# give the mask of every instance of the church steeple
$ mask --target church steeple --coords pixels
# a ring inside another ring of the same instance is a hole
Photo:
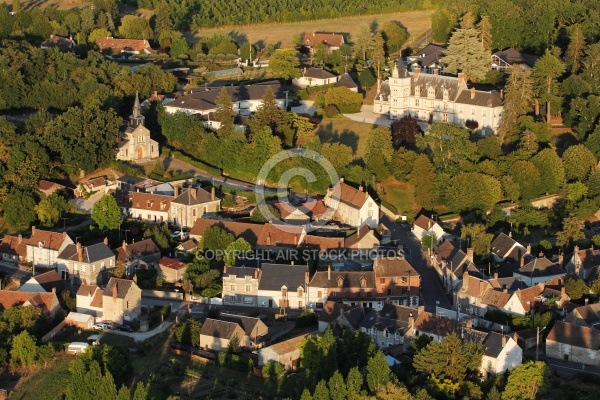
[[[137,127],[141,125],[142,126],[144,125],[144,121],[145,117],[141,114],[141,108],[139,100],[138,92],[136,92],[136,95],[133,107],[132,115],[130,117],[130,121],[129,123],[130,127],[136,128]]]

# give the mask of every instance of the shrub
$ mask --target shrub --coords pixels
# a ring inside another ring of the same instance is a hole
[[[465,122],[465,127],[472,131],[475,131],[478,127],[479,126],[477,121],[473,120],[468,120],[466,121]]]
[[[325,116],[329,118],[339,115],[339,111],[337,107],[335,105],[331,104],[325,106],[324,111]]]

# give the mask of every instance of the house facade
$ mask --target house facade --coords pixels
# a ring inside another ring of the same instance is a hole
[[[97,317],[102,317],[103,313],[103,291],[96,285],[91,285],[81,284],[76,295],[76,309],[77,313],[88,314]]]
[[[241,267],[231,267],[225,266],[223,274],[223,292],[222,297],[223,301],[223,305],[242,305],[255,307],[259,306],[258,297],[258,289],[261,270],[257,268]]]
[[[412,232],[415,237],[421,242],[423,236],[428,235],[434,235],[437,240],[437,244],[441,243],[445,240],[447,235],[443,228],[434,220],[422,214],[415,220],[412,226]]]
[[[336,211],[333,218],[344,224],[354,227],[361,227],[365,224],[374,229],[379,225],[379,206],[364,189],[361,185],[358,189],[345,183],[344,178],[340,178],[339,182],[336,183],[334,187],[329,189],[324,199],[325,205]]]
[[[130,194],[130,204],[129,213],[130,217],[151,222],[157,222],[170,221],[169,210],[173,196],[162,195],[150,193],[134,192]]]
[[[235,322],[226,321],[209,318],[207,318],[203,324],[200,331],[200,342],[199,347],[204,349],[216,351],[227,351],[232,341],[235,341],[240,348],[244,342],[245,332],[239,324]]]
[[[600,330],[557,321],[546,338],[546,357],[573,362],[600,367]]]
[[[58,267],[58,256],[66,247],[73,244],[72,240],[65,232],[59,233],[38,229],[36,227],[32,227],[32,233],[26,244],[26,261],[31,262],[36,266],[50,268]]]
[[[57,258],[57,271],[62,278],[92,284],[102,285],[108,283],[110,271],[115,268],[115,256],[111,249],[107,245],[108,241],[105,238],[105,242],[100,243],[88,246],[82,246],[81,243],[67,245],[60,253]]]
[[[163,257],[158,263],[156,267],[159,276],[161,276],[166,282],[171,283],[175,283],[181,281],[187,269],[187,264],[178,260],[172,259],[173,258]]]
[[[146,162],[159,156],[159,146],[157,141],[151,139],[149,130],[144,125],[145,118],[141,113],[141,109],[137,92],[136,97],[134,102],[133,111],[129,121],[128,126],[122,134],[118,147],[116,155],[117,160],[133,162]]]
[[[200,218],[207,213],[217,213],[220,209],[220,198],[216,197],[214,187],[212,187],[210,193],[201,188],[190,188],[185,190],[179,195],[179,188],[175,188],[175,196],[171,201],[169,211],[169,220],[178,226],[187,227],[192,227],[196,219]]]
[[[39,309],[41,312],[43,317],[51,319],[55,317],[56,313],[61,307],[55,292],[46,293],[44,292],[28,292],[20,291],[0,290],[0,312],[6,310],[14,306],[33,307]]]
[[[140,268],[147,269],[156,265],[162,257],[161,256],[161,251],[152,239],[148,238],[128,245],[124,240],[120,248],[114,249],[117,265],[121,264],[125,266],[127,276],[132,276],[136,269]]]
[[[301,87],[305,87],[320,86],[332,84],[337,82],[338,77],[330,72],[325,70],[322,68],[314,68],[305,68],[303,71],[302,76],[298,78],[294,78],[292,81],[293,84]]]
[[[589,283],[597,277],[600,266],[600,249],[595,249],[592,247],[588,249],[584,249],[580,250],[578,246],[575,246],[573,255],[565,267],[565,271],[568,273],[574,273],[581,279]]]
[[[141,314],[141,290],[133,280],[120,279],[116,278],[111,278],[103,292],[102,300],[103,314],[104,320],[111,321],[122,324],[125,321],[131,321],[137,319]]]
[[[304,309],[307,305],[306,286],[309,282],[309,273],[307,265],[262,264],[257,296],[258,296],[259,307],[279,308],[282,313],[287,309]]]
[[[377,114],[387,114],[392,119],[399,119],[405,116],[411,116],[425,122],[439,121],[465,126],[466,121],[476,121],[479,129],[486,131],[493,132],[499,127],[503,110],[503,101],[502,94],[496,91],[487,91],[477,90],[473,87],[468,88],[465,76],[461,73],[456,77],[426,74],[421,73],[420,67],[415,67],[411,73],[407,71],[403,61],[399,60],[392,71],[392,76],[380,85],[374,101],[373,111]]]
[[[414,336],[414,326],[420,312],[424,311],[423,307],[418,309],[395,305],[386,304],[381,310],[371,310],[359,325],[360,330],[370,336],[380,349],[384,349],[397,346],[401,346],[400,354],[406,350],[411,338]]]
[[[481,372],[484,377],[491,375],[498,375],[503,374],[510,369],[516,367],[522,363],[523,350],[512,337],[496,332],[489,332],[482,343],[484,353],[482,359]]]

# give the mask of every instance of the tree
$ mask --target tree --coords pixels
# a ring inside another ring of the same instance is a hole
[[[530,361],[522,364],[510,371],[505,389],[502,395],[502,400],[533,400],[541,398],[537,396],[544,394],[549,387],[550,370],[545,362],[541,361],[534,362]]]
[[[55,353],[55,351],[54,346],[50,343],[45,344],[47,345],[43,345],[37,348],[37,356],[39,364],[43,363],[45,368],[46,367],[48,362],[51,361],[52,358]]]
[[[54,193],[49,196],[44,198],[40,202],[35,208],[38,218],[42,224],[47,227],[52,227],[59,221],[63,214],[69,210],[69,206],[65,198],[55,193]]]
[[[104,194],[94,205],[92,211],[92,217],[98,225],[99,229],[105,229],[114,230],[118,228],[122,221],[122,212],[114,197],[108,194]]]
[[[532,162],[520,160],[515,162],[511,165],[509,173],[515,183],[520,186],[521,196],[524,200],[530,200],[536,197],[540,194],[541,178],[540,173],[536,166]]]
[[[332,87],[327,90],[324,97],[325,105],[335,105],[341,113],[355,113],[360,112],[363,98],[361,94],[352,91],[345,87]]]
[[[353,153],[352,149],[348,146],[341,143],[327,143],[322,146],[321,151],[321,155],[331,162],[338,174],[341,174],[345,167],[352,162],[353,158]]]
[[[111,374],[108,370],[103,374],[99,363],[93,359],[87,366],[82,357],[77,357],[71,364],[69,369],[70,373],[69,382],[66,388],[66,400],[102,400],[117,399],[117,391],[115,383]]]
[[[481,158],[492,160],[496,160],[503,155],[502,149],[499,142],[497,137],[492,135],[493,136],[488,136],[480,140],[476,143],[478,153],[480,154]]]
[[[466,239],[470,239],[470,242],[467,242],[469,247],[473,248],[474,254],[482,256],[489,253],[490,249],[490,245],[494,235],[486,233],[485,225],[481,224],[472,224],[470,225],[463,225],[461,232],[461,237]]]
[[[563,229],[557,233],[556,238],[556,245],[560,247],[567,247],[571,245],[571,243],[576,242],[585,238],[585,235],[582,231],[579,222],[576,218],[572,217],[568,217],[563,220]]]
[[[392,374],[386,359],[382,351],[378,351],[373,357],[369,359],[367,366],[367,374],[366,378],[367,384],[372,393],[377,393],[390,382]]]
[[[378,81],[381,77],[381,70],[385,65],[385,42],[381,32],[378,32],[374,37],[371,43],[371,60],[376,69]]]
[[[402,24],[397,21],[388,21],[382,25],[381,30],[383,33],[387,50],[390,55],[398,52],[407,40],[409,35],[406,29]]]
[[[346,391],[348,400],[358,400],[364,381],[363,375],[360,372],[359,367],[352,367],[346,377]]]
[[[226,265],[231,266],[235,266],[237,259],[243,258],[247,258],[250,251],[252,251],[252,246],[243,238],[239,238],[227,246],[225,250],[224,261]]]
[[[406,181],[410,173],[411,173],[417,157],[418,156],[414,151],[401,148],[395,152],[391,162],[390,171],[397,180],[402,181]]]
[[[479,41],[476,29],[464,29],[460,28],[455,31],[450,39],[445,55],[442,59],[443,63],[447,64],[445,70],[452,73],[463,72],[468,80],[472,80],[476,79],[479,80],[483,79],[489,69],[490,57],[489,52],[484,49]]]
[[[233,133],[234,129],[234,125],[235,113],[233,109],[232,101],[225,87],[223,87],[219,93],[215,102],[217,106],[217,110],[215,114],[216,119],[220,122],[219,135],[224,136]]]
[[[409,182],[414,188],[414,194],[415,200],[418,204],[427,209],[431,209],[435,206],[437,202],[434,186],[436,178],[435,169],[425,154],[421,154],[415,159],[412,171],[408,177],[409,178]]]
[[[99,38],[106,37],[110,37],[111,35],[111,31],[110,33],[107,29],[101,28],[97,29],[92,30],[90,33],[87,40],[89,44],[90,43],[95,44]]]
[[[328,50],[327,46],[323,43],[319,42],[315,44],[312,54],[312,58],[317,64],[322,66],[325,62],[328,56]]]
[[[35,365],[37,360],[37,348],[34,337],[26,331],[24,331],[12,338],[12,348],[10,352],[12,362],[19,366],[26,367],[30,367]]]
[[[419,352],[414,358],[413,366],[419,372],[441,379],[450,379],[456,382],[462,382],[470,372],[479,370],[483,354],[483,350],[480,343],[466,341],[462,342],[455,334],[451,334],[440,343],[432,342],[424,349]]]
[[[585,283],[582,279],[568,278],[565,285],[566,294],[573,300],[578,300],[582,298],[590,293],[590,289]]]
[[[189,46],[185,38],[181,37],[176,37],[178,38],[174,38],[171,44],[170,48],[169,53],[172,58],[178,58],[183,55],[187,54],[189,50]]]
[[[393,139],[393,144],[395,149],[397,149],[403,144],[409,143],[414,144],[416,140],[417,135],[422,134],[422,130],[418,124],[418,120],[410,116],[405,116],[401,118],[392,122],[391,127]]]
[[[283,133],[287,127],[286,113],[278,106],[277,100],[270,86],[268,86],[265,91],[261,104],[257,108],[250,121],[249,125],[251,132],[255,133],[267,126],[271,129],[272,132],[279,135]]]
[[[365,153],[365,158],[374,157],[382,157],[386,163],[390,162],[394,152],[392,141],[392,137],[390,129],[384,126],[380,126],[371,130],[368,134]]]
[[[454,27],[456,22],[455,18],[450,16],[448,12],[442,9],[438,9],[436,12],[431,15],[432,37],[435,42],[442,43],[446,43]]]
[[[454,124],[435,122],[431,126],[427,135],[417,137],[417,145],[420,149],[424,150],[428,148],[431,152],[432,162],[438,170],[454,174],[467,169],[461,164],[473,162],[478,160],[476,148],[476,145],[470,141],[471,132]]]
[[[431,234],[423,234],[421,238],[421,243],[422,247],[427,248],[429,253],[431,253],[432,249],[437,245],[438,239],[434,233]]]
[[[8,194],[2,205],[4,220],[10,225],[19,228],[29,227],[36,218],[35,205],[35,201],[31,193],[27,191],[23,191],[13,188]]]
[[[572,203],[576,203],[583,198],[588,194],[588,187],[583,183],[578,181],[573,183],[569,183],[567,186],[567,199]]]
[[[589,174],[596,165],[597,161],[593,153],[586,148],[582,143],[574,146],[570,146],[563,154],[562,159],[566,177],[569,181],[573,181],[577,180],[581,181],[585,181]]]
[[[600,194],[600,168],[598,168],[593,171],[589,176],[588,180],[587,181],[588,191],[588,195],[593,198],[599,196]]]
[[[569,45],[567,49],[567,60],[572,74],[577,74],[581,68],[584,52],[585,44],[585,37],[579,25],[575,25],[570,35],[570,41]]]
[[[565,72],[565,64],[554,54],[550,50],[546,50],[544,56],[536,61],[533,69],[532,76],[535,80],[535,92],[542,106],[545,104],[547,111],[546,122],[550,124],[552,104],[560,106],[561,99],[558,93],[558,83],[555,81]]]
[[[360,84],[363,89],[368,89],[374,86],[377,82],[375,77],[372,72],[371,68],[365,68],[360,74],[358,78]]]
[[[240,58],[243,60],[252,60],[251,57],[257,58],[258,52],[258,46],[254,45],[253,45],[249,42],[244,42],[241,46],[239,50]]]
[[[333,375],[328,382],[329,392],[329,396],[331,400],[346,400],[346,385],[343,377],[337,369]]]
[[[503,121],[499,131],[501,142],[511,139],[516,132],[518,116],[529,113],[533,108],[533,100],[534,94],[533,85],[533,81],[530,70],[523,70],[517,65],[510,68],[506,89],[506,93],[504,105]]]
[[[368,26],[362,26],[357,36],[354,41],[354,48],[357,54],[360,54],[365,62],[367,58],[367,51],[371,48],[373,39],[373,35],[371,31]]]
[[[552,193],[557,193],[564,180],[565,173],[562,161],[553,149],[544,149],[535,155],[531,160],[533,164],[537,167],[540,173],[540,192],[549,194]]]
[[[207,229],[202,236],[200,247],[205,251],[209,250],[215,252],[224,252],[230,244],[234,242],[235,238],[234,238],[233,234],[217,226],[212,226]]]
[[[491,22],[489,17],[485,15],[482,15],[480,21],[477,26],[477,30],[479,31],[480,38],[482,47],[489,52],[491,50],[492,42],[492,35],[491,33],[492,29]]]
[[[277,49],[271,58],[269,63],[269,67],[275,76],[285,79],[287,81],[300,76],[299,61],[296,55],[296,51],[293,49]]]
[[[145,18],[132,15],[125,15],[121,20],[121,25],[119,28],[119,33],[122,37],[132,39],[150,39],[154,37],[153,32]]]
[[[170,15],[169,6],[167,2],[163,0],[159,5],[155,12],[154,28],[155,36],[159,38],[162,32],[171,30],[173,24]]]
[[[491,176],[474,172],[469,172],[463,173],[461,172],[450,179],[445,195],[447,205],[453,210],[461,212],[476,209],[486,211],[492,208],[502,197],[502,190],[500,182],[495,178]]]

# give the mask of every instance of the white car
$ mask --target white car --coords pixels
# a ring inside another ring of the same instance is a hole
[[[173,238],[177,238],[181,236],[181,232],[180,231],[176,231],[172,233],[171,236]]]

